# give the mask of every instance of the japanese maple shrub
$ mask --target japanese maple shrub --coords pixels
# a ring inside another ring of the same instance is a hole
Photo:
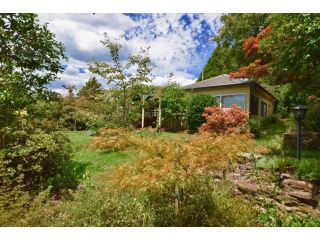
[[[200,130],[203,131],[211,132],[220,134],[241,133],[248,121],[249,117],[248,112],[241,110],[241,108],[236,105],[232,105],[230,109],[225,109],[221,107],[217,106],[209,107],[205,108],[205,112],[204,112],[203,116],[207,121],[201,125]]]

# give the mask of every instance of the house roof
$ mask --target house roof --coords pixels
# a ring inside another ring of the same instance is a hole
[[[227,74],[223,74],[206,80],[197,82],[183,87],[185,89],[203,88],[220,86],[233,85],[243,84],[252,82],[253,81],[246,78],[229,78],[231,77]]]
[[[187,89],[196,89],[207,88],[225,86],[235,85],[248,84],[253,84],[258,87],[269,95],[274,99],[277,101],[277,98],[272,95],[272,94],[259,84],[256,81],[245,78],[232,78],[227,74],[223,74],[218,76],[210,78],[206,80],[193,83],[194,84],[187,85],[182,88]]]

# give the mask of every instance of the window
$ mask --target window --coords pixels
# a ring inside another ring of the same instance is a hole
[[[263,117],[267,116],[267,103],[263,101],[261,101],[261,109],[260,116]]]
[[[253,115],[257,115],[258,117],[259,111],[259,100],[256,96],[252,95],[250,97],[250,113]]]
[[[214,96],[216,97],[216,101],[218,106],[221,106],[221,96]]]
[[[243,94],[239,94],[237,95],[229,95],[221,96],[221,105],[226,108],[229,108],[234,104],[238,105],[241,109],[244,109],[245,107],[245,95]]]

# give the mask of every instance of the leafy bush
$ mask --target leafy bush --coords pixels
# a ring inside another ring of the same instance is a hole
[[[308,112],[307,110],[306,116],[304,122],[307,128],[308,129],[316,131],[320,131],[320,98],[318,98],[314,96],[309,96],[307,100],[308,105],[307,103]]]
[[[261,118],[260,120],[260,124],[262,128],[266,128],[268,126],[272,124],[277,123],[277,119],[278,120],[276,116],[274,115],[269,115],[271,116],[266,116]]]
[[[144,206],[142,202],[137,199],[135,195],[131,193],[119,192],[107,192],[102,189],[94,189],[92,190],[86,190],[73,194],[73,198],[72,201],[55,202],[46,198],[39,197],[33,201],[27,214],[18,223],[19,225],[24,226],[78,226],[113,227],[119,227],[123,226],[127,227],[142,226],[152,226],[152,214]]]
[[[262,128],[261,129],[261,124],[259,119],[251,118],[253,119],[249,119],[248,123],[250,132],[252,135],[253,133],[255,137],[258,138],[261,136]]]
[[[121,150],[125,150],[131,147],[132,147],[133,143],[130,139],[134,136],[133,135],[129,130],[122,128],[113,129],[109,128],[102,128],[104,129],[100,129],[100,131],[99,136],[93,138],[91,144],[91,146],[97,147],[97,148],[109,151],[111,150],[115,150],[117,151]]]
[[[136,148],[142,152],[142,158],[137,160],[132,164],[127,164],[123,165],[113,173],[113,177],[115,184],[121,188],[131,187],[132,188],[148,188],[170,175],[175,176],[191,176],[201,172],[205,173],[217,170],[224,170],[231,166],[236,162],[242,160],[240,152],[255,152],[264,151],[264,149],[258,147],[249,135],[239,134],[236,138],[232,135],[217,136],[210,133],[203,133],[194,138],[188,143],[181,143],[174,141],[169,142],[164,139],[149,139],[146,141],[142,138],[132,138]]]
[[[188,129],[190,132],[194,132],[205,122],[205,118],[202,115],[204,111],[205,107],[217,105],[216,99],[213,97],[209,95],[201,94],[192,95],[187,105],[187,110],[186,117]]]
[[[280,119],[284,119],[289,118],[290,114],[286,111],[283,111],[279,112],[276,114]]]
[[[211,132],[223,134],[236,133],[240,133],[242,128],[247,124],[249,117],[248,113],[242,110],[236,105],[232,105],[231,108],[226,110],[218,106],[205,108],[205,112],[203,115],[207,122],[201,125],[201,130]]]
[[[0,167],[11,173],[11,181],[16,181],[13,179],[22,179],[21,184],[27,189],[35,189],[46,183],[60,173],[64,165],[64,163],[70,159],[70,154],[71,150],[67,138],[63,135],[55,132],[47,133],[39,129],[24,129],[22,130],[17,130],[10,133],[9,139],[10,142],[7,147],[3,150],[3,154],[0,156],[3,163]],[[0,186],[6,180],[2,177],[0,180]]]
[[[167,178],[161,182],[161,187],[150,188],[149,190],[132,191],[132,189],[121,190],[114,188],[108,190],[102,189],[85,190],[74,194],[72,201],[56,202],[48,199],[45,192],[33,200],[32,204],[29,205],[29,210],[22,218],[17,220],[13,225],[17,226],[94,226],[115,227],[124,226],[128,227],[133,226],[252,226],[256,224],[255,220],[257,215],[257,211],[253,209],[240,198],[231,195],[229,186],[222,184],[217,184],[213,182],[211,177],[199,175],[191,178],[181,179]]]
[[[319,159],[302,159],[302,160],[294,162],[295,172],[299,178],[306,180],[320,180],[320,170]]]
[[[161,102],[162,108],[162,115],[164,119],[163,124],[164,127],[173,131],[177,131],[181,129],[183,120],[185,117],[186,106],[185,97],[185,92],[179,85],[179,84],[172,82],[174,83],[170,83],[163,91],[163,94]]]
[[[168,178],[161,184],[161,188],[153,188],[145,193],[147,200],[148,207],[152,209],[154,213],[154,226],[205,226],[252,226],[256,224],[254,220],[258,213],[253,209],[240,198],[232,196],[227,186],[223,184],[218,184],[213,182],[211,177],[198,175],[190,178],[180,179]]]

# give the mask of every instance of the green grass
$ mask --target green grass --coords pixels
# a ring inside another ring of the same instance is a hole
[[[283,144],[283,134],[289,130],[287,129],[295,129],[295,124],[293,119],[286,119],[284,120],[278,120],[278,122],[269,125],[261,132],[261,137],[257,139],[257,143],[270,149],[270,154],[267,155],[266,158],[256,163],[256,166],[260,168],[270,168],[281,172],[285,171],[286,167],[293,166],[295,170],[294,172],[298,177],[302,179],[315,180],[320,180],[320,150],[314,150],[302,149],[300,161],[296,160],[296,149],[283,149],[282,142]]]
[[[92,138],[88,132],[82,131],[67,131],[69,132],[62,132],[67,135],[71,142],[73,149],[73,156],[69,164],[70,164],[73,169],[82,180],[84,182],[90,182],[94,176],[99,173],[111,171],[113,169],[125,163],[131,162],[135,159],[136,153],[133,151],[114,151],[108,152],[90,147],[89,145]]]
[[[283,134],[290,128],[294,128],[294,124],[293,120],[289,119],[285,119],[287,120],[280,120],[277,122],[269,125],[262,131],[261,135],[257,140],[258,143],[265,146],[270,146],[274,140],[278,140],[283,138]]]

